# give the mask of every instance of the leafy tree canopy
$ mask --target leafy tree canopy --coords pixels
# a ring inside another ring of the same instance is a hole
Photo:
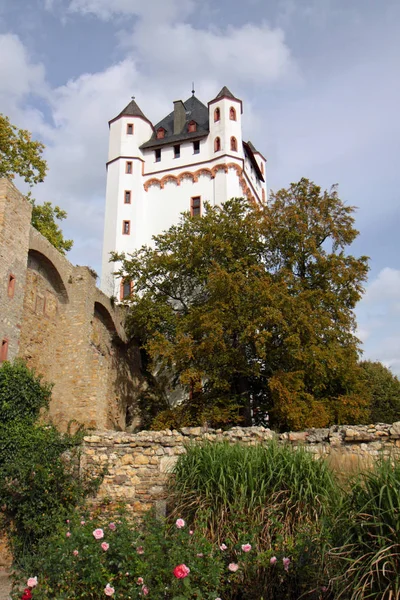
[[[393,423],[400,420],[400,381],[391,371],[380,362],[363,361],[360,363],[366,384],[371,396],[371,422]]]
[[[32,139],[29,131],[18,128],[10,123],[8,118],[0,113],[0,176],[13,180],[16,174],[31,186],[43,181],[47,172],[47,163],[42,156],[45,145]],[[58,250],[63,254],[71,249],[74,241],[64,239],[62,232],[55,220],[61,221],[67,217],[67,213],[57,206],[53,206],[50,202],[46,202],[42,205],[38,205],[29,193],[27,197],[33,207],[31,224]]]
[[[267,410],[275,427],[298,429],[308,426],[323,426],[333,422],[352,422],[367,418],[367,406],[361,381],[353,308],[361,296],[368,269],[366,257],[355,258],[344,251],[359,234],[354,227],[353,208],[345,205],[338,196],[336,187],[324,192],[312,182],[304,179],[271,195],[267,207],[256,206],[243,199],[232,199],[219,208],[206,205],[204,216],[200,218],[184,214],[179,224],[155,238],[153,248],[144,247],[130,256],[114,255],[113,259],[121,262],[120,275],[133,281],[135,292],[131,299],[128,326],[131,335],[139,340],[150,362],[149,371],[159,376],[166,372],[174,373],[169,382],[170,392],[182,385],[188,396],[180,410],[181,414],[191,414],[192,423],[207,420],[220,425],[215,407],[224,406],[223,422],[237,420],[239,414],[247,423],[251,423],[251,413],[260,415]],[[232,408],[230,415],[225,414],[227,405]]]

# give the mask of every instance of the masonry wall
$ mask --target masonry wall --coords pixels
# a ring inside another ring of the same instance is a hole
[[[380,455],[391,455],[400,456],[400,422],[391,425],[383,424],[364,426],[336,426],[329,429],[311,429],[307,431],[278,434],[262,427],[253,427],[247,428],[235,427],[228,431],[198,428],[184,428],[179,431],[142,431],[136,434],[132,434],[100,431],[85,437],[81,462],[81,470],[97,474],[105,468],[107,473],[102,484],[95,502],[100,502],[106,498],[114,502],[122,501],[127,503],[135,514],[140,514],[155,504],[161,511],[166,503],[166,484],[168,476],[180,454],[185,453],[185,444],[189,441],[200,442],[206,440],[212,442],[225,441],[247,445],[264,444],[275,438],[278,443],[289,444],[295,446],[302,445],[317,457],[324,456],[329,458],[336,469],[354,470],[358,468],[367,466]]]
[[[16,357],[19,349],[20,333],[25,286],[27,256],[29,244],[29,233],[32,208],[10,181],[0,178],[0,345],[0,352],[3,345],[4,358],[12,359]],[[14,278],[14,282],[10,283],[10,277]]]
[[[124,313],[121,308],[112,305],[110,299],[96,287],[96,275],[89,267],[74,266],[47,241],[30,223],[30,205],[9,181],[0,179],[0,270],[1,286],[0,339],[9,339],[8,359],[20,356],[47,381],[54,384],[49,416],[61,429],[65,429],[71,420],[96,428],[121,430],[125,428],[127,411],[133,414],[140,382],[138,349],[126,343],[123,325]],[[17,275],[14,298],[8,296],[9,272]]]

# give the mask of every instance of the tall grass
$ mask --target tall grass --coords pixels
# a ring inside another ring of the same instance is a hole
[[[328,580],[324,560],[328,528],[324,525],[341,500],[341,493],[331,469],[324,460],[315,460],[311,454],[303,449],[296,449],[271,442],[266,445],[244,446],[225,443],[214,444],[188,445],[186,454],[181,455],[175,468],[175,475],[171,483],[171,500],[174,507],[173,516],[183,516],[213,542],[217,544],[225,543],[231,549],[246,542],[251,543],[258,558],[244,576],[243,589],[247,591],[239,598],[258,599],[296,599],[306,593],[308,598],[320,598],[318,590]],[[269,562],[272,556],[277,556],[281,564],[284,556],[290,556],[292,561],[289,575],[277,577]],[[237,598],[226,590],[223,597]],[[236,560],[234,551],[230,560]]]
[[[385,600],[398,600],[400,596],[400,463],[386,458],[378,462],[372,471],[363,473],[355,480],[343,506],[337,529],[337,539],[341,545],[331,553],[341,564],[342,575],[337,579],[337,598],[345,598],[351,600],[364,600],[368,599]]]
[[[300,523],[314,524],[330,512],[332,504],[339,500],[341,494],[333,474],[325,461],[314,459],[310,453],[302,449],[294,449],[271,442],[266,445],[245,446],[225,443],[214,444],[188,445],[186,454],[181,455],[176,467],[171,493],[176,514],[181,513],[194,522],[207,522],[208,535],[220,543],[228,535],[235,542],[248,527],[255,533],[260,550],[272,546],[277,535],[289,537]]]

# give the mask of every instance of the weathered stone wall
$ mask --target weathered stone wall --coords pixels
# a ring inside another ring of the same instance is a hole
[[[81,461],[82,470],[93,473],[99,472],[105,469],[107,473],[99,491],[96,501],[101,502],[106,498],[114,502],[122,501],[130,505],[135,514],[139,514],[154,504],[166,502],[166,491],[165,484],[169,473],[175,464],[179,455],[185,452],[185,445],[189,440],[198,442],[206,440],[211,442],[227,440],[231,443],[239,443],[247,445],[263,444],[272,439],[295,446],[300,444],[317,456],[326,456],[334,460],[336,468],[354,469],[358,465],[363,466],[381,454],[400,456],[400,422],[392,425],[381,424],[366,426],[346,426],[278,434],[262,427],[241,428],[237,427],[227,431],[197,428],[184,428],[179,431],[144,431],[134,434],[99,431],[85,437]]]
[[[17,356],[19,347],[21,319],[22,319],[26,272],[26,260],[28,251],[31,214],[32,209],[30,205],[17,190],[12,183],[4,179],[0,179],[0,344],[8,345],[7,359],[11,360]],[[9,288],[10,277],[14,277],[13,289]]]
[[[123,324],[124,314],[121,308],[112,306],[109,298],[96,287],[96,276],[88,267],[74,266],[62,255],[30,224],[31,206],[8,180],[0,180],[0,267],[1,287],[0,340],[9,339],[8,359],[20,356],[49,382],[54,383],[50,412],[51,419],[63,430],[71,419],[95,428],[121,430],[125,428],[127,408],[135,404],[140,382],[138,349],[126,345]],[[8,297],[8,281],[10,272],[17,275],[14,298]]]

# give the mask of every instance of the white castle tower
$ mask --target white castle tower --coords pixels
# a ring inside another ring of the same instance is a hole
[[[193,95],[186,102],[174,101],[174,110],[154,126],[143,113],[133,99],[119,115],[110,121],[109,148],[107,167],[107,180],[101,287],[106,294],[116,296],[120,301],[130,294],[130,288],[114,277],[115,264],[109,262],[111,251],[130,253],[144,244],[151,245],[153,235],[157,235],[179,221],[180,213],[190,210],[193,215],[200,214],[206,201],[214,205],[220,205],[230,198],[245,196],[259,203],[264,203],[266,198],[266,183],[265,179],[266,159],[250,143],[242,140],[242,101],[235,96],[224,86],[217,96],[206,106]]]

